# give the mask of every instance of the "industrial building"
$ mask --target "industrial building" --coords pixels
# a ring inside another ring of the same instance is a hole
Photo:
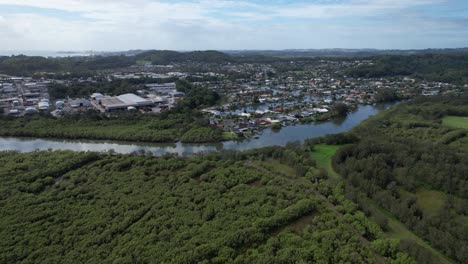
[[[69,105],[73,108],[77,108],[84,107],[89,108],[87,107],[92,107],[92,105],[90,101],[86,99],[74,99],[76,100],[71,100],[69,101]]]
[[[130,108],[152,107],[154,105],[153,101],[143,98],[134,94],[125,94],[115,97],[105,97],[98,100],[98,103],[107,111],[126,110]]]

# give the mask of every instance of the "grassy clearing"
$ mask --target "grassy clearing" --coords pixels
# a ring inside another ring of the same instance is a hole
[[[294,176],[297,174],[295,170],[291,167],[287,165],[279,163],[279,162],[274,160],[270,160],[268,163],[268,166],[274,170],[272,171],[275,171],[282,174],[290,176]]]
[[[427,190],[421,189],[416,192],[417,200],[417,202],[421,209],[426,213],[433,215],[437,213],[440,209],[442,209],[447,199],[447,197],[445,193],[439,191]]]
[[[222,134],[224,140],[235,140],[239,139],[239,137],[236,133],[230,132],[223,132],[223,136]]]
[[[341,177],[333,170],[331,160],[335,153],[344,145],[329,145],[321,144],[319,145],[315,145],[314,148],[314,152],[311,154],[313,159],[317,162],[317,166],[326,170],[329,176],[336,179]]]
[[[290,166],[280,163],[280,161],[272,159],[270,159],[264,162],[257,162],[258,165],[268,170],[277,174],[279,174],[289,178],[294,178],[298,175],[297,174],[296,170]]]
[[[449,127],[458,128],[468,129],[468,117],[451,116],[447,116],[442,119],[442,124]]]

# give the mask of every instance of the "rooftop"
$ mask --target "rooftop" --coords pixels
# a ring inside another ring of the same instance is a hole
[[[128,93],[129,94],[124,94],[117,97],[117,98],[125,103],[129,104],[133,104],[146,103],[149,101],[141,97],[134,94]]]
[[[122,107],[127,105],[127,104],[119,99],[120,98],[114,97],[108,97],[100,99],[102,105],[106,107],[112,106],[116,107],[117,106],[122,106]]]
[[[143,98],[134,94],[125,94],[115,97],[105,97],[100,99],[101,104],[105,107],[108,108],[122,108],[130,106],[143,106],[152,105],[153,103],[152,101]]]

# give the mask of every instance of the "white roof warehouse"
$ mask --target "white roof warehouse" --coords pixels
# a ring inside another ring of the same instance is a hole
[[[134,94],[125,94],[115,97],[105,97],[98,100],[101,105],[108,111],[121,110],[125,110],[129,108],[127,107],[133,107],[138,108],[152,106],[154,105],[154,102],[150,100],[146,99],[143,98]]]

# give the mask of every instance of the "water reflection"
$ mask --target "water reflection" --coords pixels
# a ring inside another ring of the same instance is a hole
[[[331,120],[332,123],[336,125],[340,125],[344,123],[346,119],[346,116],[340,116],[338,117],[337,117]]]

